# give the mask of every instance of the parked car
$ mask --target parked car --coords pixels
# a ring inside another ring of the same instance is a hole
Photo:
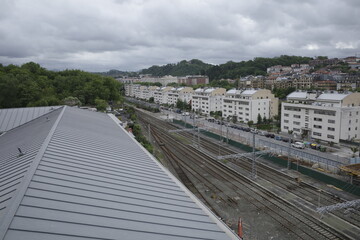
[[[292,147],[300,149],[304,149],[305,148],[305,144],[301,142],[296,142],[290,145],[292,146]]]
[[[311,143],[310,146],[310,148],[317,150],[320,149],[321,146],[315,143]]]
[[[256,129],[250,129],[250,132],[256,134],[258,133],[258,130]]]
[[[275,135],[272,133],[267,133],[265,136],[265,137],[270,138],[275,138]]]
[[[268,134],[264,131],[259,131],[258,134],[262,136],[266,136]]]
[[[276,137],[275,135],[275,140],[281,141],[282,139],[282,137],[278,135]]]

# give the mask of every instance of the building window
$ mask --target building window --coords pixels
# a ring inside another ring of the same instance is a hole
[[[314,114],[319,114],[324,115],[335,116],[336,114],[336,112],[335,111],[321,110],[314,110]]]
[[[313,135],[316,136],[321,136],[321,133],[315,132],[313,132]]]
[[[289,129],[289,127],[288,126],[284,126],[284,129]]]
[[[327,135],[327,138],[330,139],[334,139],[336,137],[333,135]]]
[[[284,123],[289,123],[289,120],[284,120]]]
[[[289,114],[285,113],[284,115],[285,117],[289,117]]]
[[[293,131],[300,132],[300,129],[298,128],[293,128]]]
[[[293,115],[294,118],[296,118],[300,119],[302,117],[299,115]]]
[[[312,127],[319,129],[323,128],[322,127],[321,125],[315,125]]]
[[[293,124],[296,125],[300,125],[300,122],[298,122],[294,121]]]
[[[322,118],[314,118],[314,121],[317,121],[322,122]]]
[[[334,124],[335,122],[335,120],[329,119],[328,118],[328,123],[330,123]]]
[[[335,131],[335,128],[329,127],[328,126],[328,130],[331,131]]]

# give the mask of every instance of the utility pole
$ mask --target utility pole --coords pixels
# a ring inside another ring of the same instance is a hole
[[[229,144],[229,128],[228,130],[229,126],[227,123],[226,128],[226,136],[227,144]]]
[[[219,143],[218,156],[220,156],[220,150],[222,142],[222,117],[221,119],[220,126],[220,130]]]
[[[292,136],[290,132],[289,134],[289,139],[288,154],[288,158],[287,169],[291,170],[290,169],[291,167],[291,163],[290,159],[291,155],[290,157],[291,151],[291,139],[292,141],[291,136]]]
[[[253,134],[253,149],[252,154],[253,152],[252,157],[252,172],[251,174],[253,179],[255,179],[257,176],[255,163],[256,159],[255,148],[255,133],[251,133]]]
[[[151,139],[150,126],[150,122],[148,125],[148,140],[151,144]]]
[[[195,130],[195,114],[193,113],[192,117],[193,115],[193,144],[195,147],[195,141],[196,137],[195,133],[196,135]]]

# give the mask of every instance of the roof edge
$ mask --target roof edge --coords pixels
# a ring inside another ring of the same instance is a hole
[[[65,105],[62,110],[54,124],[50,130],[41,147],[35,157],[33,162],[29,168],[22,182],[23,182],[17,191],[17,193],[9,209],[4,217],[4,222],[1,223],[0,228],[0,239],[3,240],[11,223],[14,216],[22,200],[34,174],[50,141],[63,115],[66,108]]]
[[[138,145],[159,167],[181,188],[195,203],[197,205],[203,210],[205,214],[207,214],[212,221],[228,236],[233,240],[239,240],[240,238],[224,223],[203,203],[179,180],[167,169],[151,154],[134,138],[122,127],[119,124],[120,121],[112,114],[108,114],[108,115],[116,124],[123,131],[130,136],[134,143]]]

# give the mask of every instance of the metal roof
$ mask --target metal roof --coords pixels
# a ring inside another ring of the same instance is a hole
[[[52,106],[50,107],[38,107],[22,108],[0,109],[0,132],[4,132],[19,126],[25,123],[30,121],[59,108],[61,106]]]
[[[293,92],[288,95],[287,96],[288,99],[293,98],[307,99],[306,98],[307,96],[307,92],[301,92],[295,91]]]
[[[227,91],[226,94],[237,94],[241,91],[239,91],[235,89],[231,89]]]
[[[13,196],[7,203],[7,212],[0,220],[0,239],[114,239],[219,239],[238,239],[234,233],[230,230],[193,195],[171,174],[165,169],[138,143],[114,121],[105,114],[68,107],[64,107],[46,119],[41,118],[7,133],[0,137],[0,141],[9,142],[7,147],[0,146],[2,161],[7,162],[16,158],[16,149],[11,148],[11,142],[15,142],[23,136],[36,137],[37,145],[31,148],[34,155],[33,160],[27,165],[28,169]],[[24,159],[30,152],[16,160]]]
[[[345,94],[335,93],[324,93],[320,95],[317,98],[317,100],[331,100],[340,101],[342,100],[349,95],[349,93]]]
[[[5,220],[4,218],[9,209],[13,199],[23,180],[30,166],[31,166],[45,139],[61,111],[60,110],[56,110],[32,121],[15,129],[11,130],[4,135],[0,137],[0,195],[0,223]]]
[[[244,90],[244,91],[240,93],[243,95],[251,95],[255,94],[258,90],[250,89],[246,90]]]

